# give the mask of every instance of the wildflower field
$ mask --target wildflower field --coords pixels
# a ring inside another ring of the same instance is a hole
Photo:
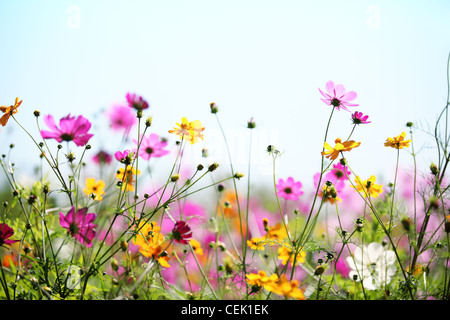
[[[371,119],[359,104],[357,92],[332,81],[324,82],[317,90],[317,107],[329,109],[329,119],[320,119],[326,126],[322,144],[304,153],[318,153],[322,157],[313,176],[314,190],[306,190],[296,175],[279,177],[275,169],[277,160],[290,156],[268,141],[265,155],[273,162],[272,181],[264,193],[251,189],[251,160],[248,168],[236,168],[232,163],[222,164],[210,159],[207,148],[202,149],[202,162],[182,171],[185,151],[207,138],[209,128],[203,127],[201,119],[188,119],[180,113],[179,121],[163,132],[156,132],[149,111],[157,115],[157,106],[151,106],[146,97],[130,92],[123,99],[123,105],[110,107],[102,119],[108,121],[109,129],[123,135],[111,151],[89,143],[96,133],[92,125],[97,119],[89,119],[73,110],[67,110],[67,116],[57,120],[45,110],[29,110],[33,103],[14,97],[1,103],[1,127],[16,126],[27,133],[28,141],[21,141],[39,154],[41,165],[30,186],[21,185],[13,163],[19,156],[11,143],[9,150],[1,150],[2,173],[7,180],[0,209],[1,300],[317,300],[448,300],[450,293],[450,223],[447,169],[449,162],[449,102],[444,106],[434,126],[435,161],[427,166],[404,170],[397,165],[400,157],[415,157],[414,133],[417,127],[406,119],[397,119],[405,124],[403,132],[383,132],[379,143],[392,152],[392,160],[397,163],[394,175],[383,182],[374,175],[360,176],[352,157],[364,142],[352,139],[354,132],[371,124]],[[327,133],[336,122],[335,113],[346,113],[351,120],[347,131],[333,138]],[[212,102],[204,108],[204,117],[214,117],[227,146],[227,138],[222,128],[220,105]],[[163,180],[153,178],[159,160],[171,161]],[[36,118],[36,128],[24,128],[17,116]],[[253,119],[239,119],[245,124],[250,137],[258,123]]]

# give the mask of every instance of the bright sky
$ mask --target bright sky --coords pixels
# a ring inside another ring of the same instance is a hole
[[[264,149],[271,143],[285,153],[277,161],[277,177],[291,176],[307,185],[312,184],[312,175],[320,169],[320,153],[330,109],[320,99],[318,88],[324,88],[327,81],[331,80],[357,92],[359,107],[352,109],[368,114],[372,123],[357,128],[352,138],[363,143],[348,156],[353,168],[365,179],[374,174],[391,180],[397,152],[382,146],[386,138],[401,134],[407,121],[432,127],[447,98],[446,68],[450,45],[450,1],[287,1],[233,1],[114,1],[62,1],[2,0],[0,4],[0,105],[11,105],[17,95],[24,101],[16,118],[36,136],[37,132],[32,112],[36,109],[59,118],[68,114],[82,114],[91,119],[112,104],[123,101],[127,92],[136,92],[148,100],[151,106],[146,114],[154,117],[152,130],[175,141],[167,132],[184,116],[201,121],[206,128],[204,141],[194,146],[191,161],[194,168],[198,162],[201,148],[209,148],[211,158],[227,166],[228,162],[214,116],[209,113],[209,103],[215,101],[220,108],[219,117],[227,135],[236,170],[247,173],[249,134],[245,124],[253,116],[257,126],[253,133],[252,174],[255,182],[271,183],[271,162]],[[17,147],[13,158],[19,170],[26,172],[39,153],[30,150],[31,142],[12,121],[0,133],[0,153],[7,153],[9,144],[14,142]],[[336,137],[346,138],[351,130],[350,113],[339,110],[333,118],[328,141],[333,144]],[[112,153],[119,136],[96,131],[91,143],[95,151],[104,144]],[[427,165],[436,158],[434,150],[424,149],[418,154]],[[423,138],[424,146],[432,145],[425,133],[417,132],[417,150]],[[402,151],[400,159],[410,165],[411,155]]]

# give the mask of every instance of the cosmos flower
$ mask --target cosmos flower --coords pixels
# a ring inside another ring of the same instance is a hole
[[[380,243],[372,242],[367,246],[357,247],[352,256],[346,258],[347,263],[351,269],[349,273],[350,279],[356,279],[356,281],[362,281],[365,289],[370,290],[378,290],[391,281],[397,270],[395,264],[396,261],[395,254],[392,250],[386,250]]]
[[[136,171],[134,167],[127,165],[126,168],[119,168],[118,173],[117,171],[116,178],[119,179],[121,183],[122,181],[122,189],[126,191],[134,191],[134,179],[133,177],[139,174],[140,174],[140,170]]]
[[[181,120],[181,125],[180,123],[176,123],[177,127],[173,127],[175,128],[173,130],[169,130],[169,133],[172,133],[179,136],[183,139],[189,140],[188,141],[192,144],[198,142],[198,139],[203,139],[203,135],[202,133],[205,129],[202,125],[200,121],[196,120],[189,122],[185,116]]]
[[[137,117],[128,106],[114,105],[106,112],[110,122],[110,127],[115,131],[123,131],[128,133],[131,129],[137,122]]]
[[[267,290],[279,295],[282,295],[288,298],[293,298],[299,300],[304,300],[306,299],[303,292],[299,287],[299,283],[297,280],[293,280],[289,281],[286,276],[285,274],[282,274],[277,282],[274,283],[267,286]]]
[[[82,116],[74,117],[69,114],[65,117],[61,118],[59,124],[59,129],[56,125],[53,116],[49,115],[45,116],[44,119],[45,124],[51,129],[51,131],[41,130],[41,134],[42,138],[47,139],[54,139],[59,142],[65,141],[69,142],[72,141],[78,146],[83,146],[87,144],[90,139],[94,134],[87,133],[91,127],[91,123],[87,119]]]
[[[139,156],[145,160],[149,160],[153,157],[161,157],[171,152],[165,149],[168,143],[166,140],[159,138],[158,134],[153,133],[149,135],[151,136],[142,137],[141,144],[139,148]],[[134,143],[138,143],[136,139],[133,139]],[[134,151],[136,154],[136,149]]]
[[[176,221],[176,222],[172,230],[172,235],[174,240],[177,242],[184,244],[188,244],[188,240],[192,235],[191,229],[190,228],[186,223],[185,221]]]
[[[364,192],[364,196],[367,197],[371,196],[369,197],[375,198],[377,197],[383,192],[382,185],[375,184],[376,178],[373,174],[368,180],[362,181],[359,176],[356,176],[355,181],[356,185],[353,187],[359,192]]]
[[[14,243],[20,241],[18,240],[10,240],[9,238],[13,236],[14,234],[14,230],[6,224],[4,223],[0,223],[0,247],[4,245],[11,245]]]
[[[112,160],[112,158],[110,154],[105,151],[102,150],[95,154],[92,159],[95,162],[93,163],[99,164],[99,165],[104,163],[106,164],[110,164]]]
[[[411,140],[404,140],[407,133],[403,132],[398,136],[393,138],[389,137],[387,138],[385,143],[383,144],[387,147],[391,147],[397,149],[403,149],[403,147],[409,147],[409,142],[410,144]]]
[[[149,105],[147,101],[143,99],[143,97],[133,93],[127,93],[126,95],[126,99],[128,103],[128,106],[135,109],[139,111],[149,108]]]
[[[302,187],[302,183],[299,181],[295,181],[292,177],[288,177],[286,181],[283,179],[279,179],[278,183],[276,186],[278,196],[283,198],[287,200],[291,200],[294,201],[298,200],[299,196],[303,194]]]
[[[276,273],[269,276],[268,276],[266,272],[262,270],[259,270],[258,273],[252,273],[246,274],[246,280],[249,285],[260,287],[263,287],[267,290],[271,289],[273,285],[275,285],[278,280],[279,279],[277,274]]]
[[[352,114],[351,118],[352,117],[353,124],[367,124],[372,122],[366,120],[370,117],[367,115],[363,115],[363,113],[361,112],[356,111]]]
[[[305,259],[306,255],[306,251],[302,251],[295,256],[295,254],[292,249],[293,248],[289,245],[285,244],[285,245],[279,247],[278,252],[278,259],[281,260],[283,265],[286,265],[289,260],[291,266],[293,266],[294,262],[294,257],[295,259],[295,264],[303,263],[307,260]]]
[[[134,158],[135,153],[133,151],[127,150],[122,151],[124,152],[119,151],[115,152],[114,157],[115,155],[115,159],[121,163],[128,165],[130,165],[132,162]]]
[[[342,142],[340,138],[335,139],[335,147],[331,147],[327,142],[324,143],[324,147],[325,151],[324,150],[321,154],[332,160],[334,160],[339,156],[340,152],[349,151],[357,147],[362,143],[360,142],[356,142],[352,140],[348,141]]]
[[[139,252],[146,257],[154,259],[162,266],[166,268],[170,268],[168,255],[164,254],[163,250],[162,245],[164,241],[164,236],[161,232],[161,228],[157,224],[156,222],[141,222],[138,227],[138,231],[136,235],[133,239],[133,243],[139,247]]]
[[[0,106],[0,112],[1,110],[4,114],[0,119],[0,124],[4,127],[7,123],[11,115],[16,114],[18,111],[18,107],[22,104],[22,100],[19,101],[19,100],[18,96],[15,100],[15,101],[14,105],[8,106]]]
[[[348,111],[347,107],[351,107],[358,106],[358,104],[354,104],[349,102],[356,99],[357,95],[355,91],[350,91],[346,92],[345,87],[341,84],[335,85],[333,81],[328,81],[326,84],[326,92],[322,91],[319,87],[320,92],[325,99],[322,98],[320,99],[328,105],[332,105],[334,107],[338,110],[341,108]]]
[[[80,209],[76,212],[74,207],[72,206],[69,212],[65,216],[61,211],[59,214],[59,220],[61,227],[67,229],[71,236],[78,240],[79,242],[88,247],[92,247],[92,241],[96,234],[95,228],[98,226],[93,223],[97,216],[95,213],[87,213],[88,208],[84,208]]]
[[[97,201],[101,201],[103,199],[102,195],[106,193],[104,192],[105,184],[102,179],[97,181],[96,182],[95,178],[87,178],[86,181],[86,186],[84,190],[83,190],[86,195],[88,196],[92,196],[93,199]]]

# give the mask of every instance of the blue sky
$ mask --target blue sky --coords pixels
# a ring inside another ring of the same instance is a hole
[[[320,169],[320,155],[324,133],[330,110],[320,99],[318,87],[323,88],[328,80],[344,84],[346,88],[357,92],[360,106],[354,109],[370,115],[371,124],[358,127],[352,138],[363,143],[351,155],[352,166],[364,179],[373,174],[392,179],[396,152],[383,146],[385,139],[406,130],[405,123],[411,121],[425,128],[433,125],[447,98],[446,67],[450,46],[450,2],[444,1],[133,1],[21,1],[1,0],[0,5],[0,105],[10,105],[17,96],[24,100],[16,118],[33,133],[37,133],[32,112],[36,109],[59,118],[68,114],[81,114],[93,119],[103,109],[123,100],[128,91],[143,95],[152,104],[147,113],[155,118],[152,130],[173,140],[167,132],[183,116],[201,121],[206,128],[204,142],[193,147],[186,159],[196,166],[202,147],[209,148],[212,159],[226,165],[228,161],[215,119],[209,112],[209,103],[215,101],[220,109],[219,117],[226,132],[237,170],[246,173],[249,143],[246,122],[253,116],[257,126],[253,134],[252,177],[257,181],[271,184],[271,171],[270,159],[265,152],[266,145],[273,144],[285,153],[277,161],[277,177],[292,176],[306,185],[311,184],[313,174]],[[17,146],[14,160],[21,171],[29,170],[29,140],[13,122],[0,131],[0,152],[5,154],[11,141]],[[350,112],[335,112],[328,139],[331,144],[338,137],[346,137],[351,129]],[[436,160],[432,142],[420,129],[417,133],[417,149],[422,146],[419,156],[424,165]],[[118,135],[98,131],[92,141],[94,151],[103,145],[113,152]],[[406,150],[401,155],[402,165],[411,166],[411,157]]]

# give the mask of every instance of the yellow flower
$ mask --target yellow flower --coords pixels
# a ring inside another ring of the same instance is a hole
[[[352,140],[348,141],[342,142],[340,138],[335,139],[335,147],[331,147],[326,141],[324,144],[324,148],[327,151],[323,151],[321,154],[332,160],[334,160],[338,157],[340,152],[347,151],[349,151],[354,148],[358,147],[361,143],[362,142],[356,142]]]
[[[281,260],[283,265],[286,265],[289,260],[291,265],[292,267],[294,263],[294,259],[295,253],[291,250],[293,249],[286,247],[288,246],[281,246],[278,250],[278,259]],[[302,251],[299,254],[298,252],[295,258],[295,260],[296,264],[303,263],[305,262],[306,252]]]
[[[203,255],[203,251],[201,247],[201,245],[197,240],[193,239],[192,238],[189,242],[192,246],[194,250],[195,253],[199,255]]]
[[[357,175],[355,179],[356,184],[357,185],[353,187],[360,192],[364,192],[365,197],[370,197],[368,196],[375,198],[377,197],[383,192],[382,185],[375,184],[376,177],[373,175],[368,179],[364,181],[362,181]]]
[[[134,181],[133,177],[140,173],[140,170],[137,171],[132,167],[128,165],[127,164],[126,169],[122,168],[120,168],[116,175],[116,176],[122,183],[122,188],[126,191],[134,191]]]
[[[281,241],[287,237],[287,233],[285,227],[279,223],[274,226],[269,226],[267,231],[267,235],[266,237],[271,240],[277,240]]]
[[[251,249],[256,250],[264,250],[264,246],[266,243],[266,238],[264,237],[260,237],[262,238],[252,238],[251,240],[247,240],[247,244]]]
[[[338,197],[337,192],[337,191],[333,185],[330,186],[326,184],[325,183],[321,191],[319,193],[319,197],[322,197],[324,202],[330,202],[333,206],[337,200],[337,202],[342,202],[342,199]]]
[[[295,280],[290,281],[287,279],[285,274],[284,274],[280,277],[278,282],[269,286],[268,290],[276,294],[300,300],[304,300],[306,299],[304,295],[302,290],[299,287],[299,281]]]
[[[404,132],[398,136],[393,138],[389,137],[387,138],[385,143],[383,144],[387,147],[391,147],[397,149],[403,149],[403,147],[409,147],[409,142],[410,144],[411,140],[404,140],[406,135],[406,133]]]
[[[273,274],[269,276],[268,277],[266,272],[262,270],[261,270],[256,273],[246,274],[247,279],[247,283],[253,286],[263,287],[267,290],[271,289],[273,285],[275,285],[278,280],[278,278],[277,274]]]
[[[164,241],[164,235],[160,231],[160,227],[155,222],[146,223],[144,222],[139,225],[138,229],[139,231],[133,239],[133,243],[139,246],[139,252],[146,257],[152,258],[158,261],[159,264],[164,267],[169,268],[170,266],[168,263],[169,257],[163,250],[162,245]]]
[[[18,96],[15,100],[15,104],[8,107],[6,106],[0,106],[0,112],[1,110],[4,114],[0,119],[0,124],[4,127],[7,123],[11,115],[12,115],[18,112],[17,108],[21,105],[22,101],[21,99],[20,102]]]
[[[87,178],[86,181],[86,188],[84,189],[84,193],[89,196],[92,195],[94,200],[100,201],[103,199],[102,195],[106,193],[102,190],[105,188],[105,183],[101,180],[97,181],[93,178]]]
[[[198,139],[203,139],[203,135],[202,133],[205,129],[202,125],[200,121],[196,120],[191,122],[188,121],[186,117],[181,118],[181,123],[177,123],[175,124],[179,127],[174,127],[174,129],[173,130],[169,130],[169,133],[171,133],[175,134],[179,136],[183,139],[188,139],[191,144],[198,142]]]

